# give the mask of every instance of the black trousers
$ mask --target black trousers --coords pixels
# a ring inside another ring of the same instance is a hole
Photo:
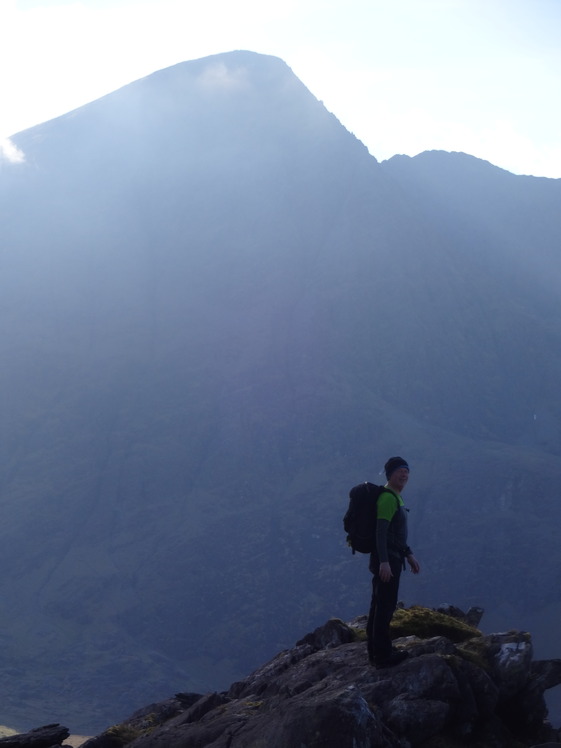
[[[390,558],[390,566],[393,575],[389,582],[381,582],[377,572],[372,575],[372,595],[366,630],[367,636],[368,655],[370,660],[377,661],[383,661],[390,656],[392,649],[390,633],[390,623],[398,601],[399,583],[403,563],[401,559]]]

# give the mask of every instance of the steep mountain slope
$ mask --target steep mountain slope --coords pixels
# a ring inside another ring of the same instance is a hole
[[[510,625],[524,626],[527,609],[540,609],[560,573],[550,559],[559,512],[551,487],[561,474],[559,275],[559,183],[513,176],[466,156],[430,154],[378,164],[278,59],[237,51],[169,68],[14,138],[27,160],[0,170],[1,431],[0,470],[2,588],[5,684],[2,721],[23,728],[44,721],[76,719],[73,730],[98,731],[133,708],[176,691],[222,688],[337,610],[346,618],[364,610],[369,599],[366,559],[351,558],[344,544],[341,522],[350,485],[375,476],[389,453],[404,453],[411,463],[411,543],[425,564],[424,575],[403,592],[428,605],[464,595],[460,603],[504,606]]]

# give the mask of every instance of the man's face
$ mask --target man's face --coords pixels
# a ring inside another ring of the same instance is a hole
[[[401,492],[404,488],[407,483],[409,476],[409,470],[405,466],[394,471],[390,477],[389,484],[399,492]]]

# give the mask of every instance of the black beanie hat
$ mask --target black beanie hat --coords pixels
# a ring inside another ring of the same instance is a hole
[[[402,467],[409,469],[408,463],[401,457],[398,456],[389,458],[384,467],[385,473],[388,480],[393,472],[398,469]]]

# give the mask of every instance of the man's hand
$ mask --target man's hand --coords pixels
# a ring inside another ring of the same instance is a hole
[[[418,574],[420,571],[420,565],[412,553],[407,558],[407,562],[409,563],[411,570],[414,574]]]
[[[389,562],[381,562],[379,569],[379,576],[381,581],[385,583],[389,582],[393,575],[391,569]]]

